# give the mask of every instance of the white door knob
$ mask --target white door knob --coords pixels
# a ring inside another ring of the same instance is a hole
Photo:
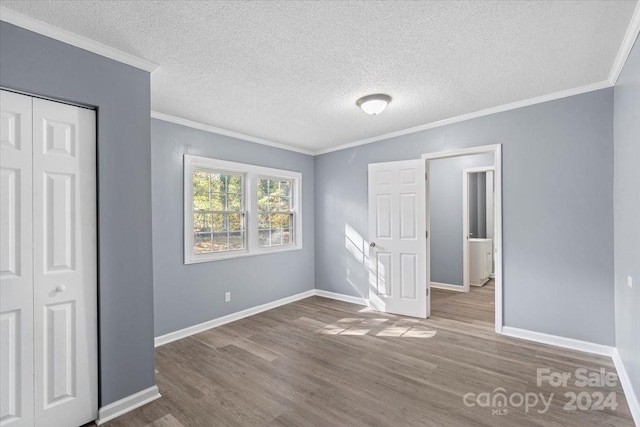
[[[55,290],[57,291],[55,292],[64,292],[66,290],[66,286],[62,284],[60,285],[58,285]]]

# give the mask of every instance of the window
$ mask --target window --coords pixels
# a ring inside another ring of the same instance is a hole
[[[302,249],[301,229],[301,173],[267,168],[200,157],[185,155],[185,220],[184,239],[186,264],[290,250]]]
[[[245,232],[246,228],[246,214],[244,208],[243,187],[244,175],[200,169],[194,169],[193,174],[193,213],[194,253],[198,254],[233,251],[246,248]]]
[[[292,181],[266,178],[258,178],[258,225],[259,245],[262,247],[285,245],[292,243],[294,235],[293,225],[295,220],[292,205],[291,191]]]

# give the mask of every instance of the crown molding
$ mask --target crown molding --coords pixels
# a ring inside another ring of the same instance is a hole
[[[319,155],[354,147],[414,133],[448,125],[493,114],[507,111],[576,95],[607,88],[613,86],[607,81],[600,82],[536,97],[486,109],[462,115],[401,130],[344,144],[338,146],[316,151],[314,155]]]
[[[212,133],[231,137],[263,145],[304,154],[309,155],[315,155],[313,151],[290,145],[280,143],[237,132],[222,128],[217,127],[159,112],[151,110],[151,118],[160,120],[188,127]]]
[[[640,32],[640,2],[638,2],[635,9],[619,50],[609,75],[608,81],[611,86],[615,85],[620,74],[629,55]]]
[[[272,141],[241,133],[197,122],[171,115],[155,111],[151,111],[152,118],[213,133],[227,136],[260,144],[295,152],[315,156],[393,138],[464,121],[550,101],[594,91],[607,88],[613,86],[607,81],[600,82],[554,93],[482,110],[426,124],[344,144],[337,146],[315,151]]]
[[[152,62],[111,47],[63,29],[54,26],[26,15],[16,12],[4,6],[0,6],[0,20],[23,28],[42,35],[114,60],[134,67],[146,71],[151,72],[158,68],[159,65]]]

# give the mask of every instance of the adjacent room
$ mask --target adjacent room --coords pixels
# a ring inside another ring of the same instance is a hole
[[[0,427],[383,426],[640,426],[640,2],[636,0],[585,1],[97,1],[0,1]]]

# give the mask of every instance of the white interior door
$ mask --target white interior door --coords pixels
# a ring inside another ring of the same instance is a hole
[[[2,91],[0,95],[0,302],[0,426],[33,426],[33,298],[32,231],[32,101],[30,97]]]
[[[97,263],[95,112],[90,110],[2,91],[0,95],[1,114],[0,131],[0,215],[0,268],[0,426],[75,426],[85,424],[97,418]]]
[[[368,169],[369,193],[370,281],[369,298],[372,306],[380,311],[416,317],[425,318],[429,315],[429,303],[427,279],[428,275],[426,227],[427,215],[425,160],[409,160],[404,161],[370,164]]]
[[[35,417],[36,425],[59,426],[82,425],[97,418],[97,248],[95,111],[39,99],[33,99],[33,108],[34,277]]]

